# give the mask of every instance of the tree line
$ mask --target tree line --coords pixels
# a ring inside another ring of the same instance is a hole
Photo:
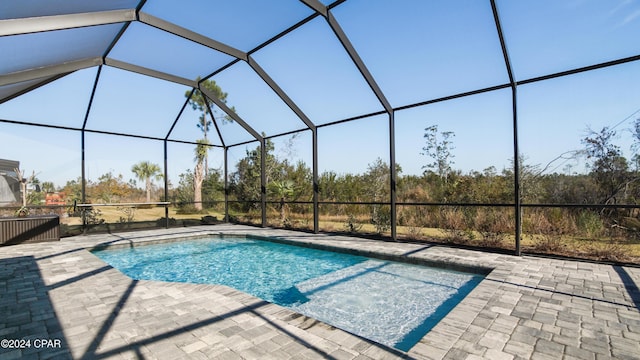
[[[627,159],[617,141],[619,133],[615,128],[607,127],[596,130],[588,129],[581,140],[582,148],[560,155],[558,159],[570,159],[586,165],[586,171],[580,173],[550,172],[551,164],[530,164],[524,154],[519,157],[520,198],[523,204],[599,204],[604,205],[637,204],[640,197],[639,178],[640,119],[636,119],[629,130],[632,135],[631,157]],[[423,173],[403,175],[400,163],[396,165],[397,181],[396,188],[397,202],[403,204],[513,204],[515,200],[514,163],[502,169],[493,167],[465,172],[455,169],[455,132],[438,129],[437,124],[424,127],[424,145],[417,155],[422,155]],[[318,192],[320,201],[337,203],[360,202],[370,204],[363,206],[338,205],[321,207],[321,215],[327,216],[338,215],[348,219],[365,219],[381,231],[388,229],[389,220],[390,178],[389,164],[378,157],[369,163],[366,171],[360,174],[325,171],[318,175]],[[234,121],[226,114],[215,113],[200,89],[185,93],[192,108],[201,113],[195,126],[202,132],[202,138],[196,140],[194,151],[194,167],[180,174],[177,184],[170,184],[168,200],[175,203],[185,212],[200,212],[225,198],[224,175],[221,170],[209,168],[208,161],[211,133],[216,125]],[[275,156],[273,142],[267,139],[265,151],[266,192],[270,208],[276,215],[280,225],[289,225],[292,219],[310,212],[308,203],[313,199],[313,178],[311,169],[306,163]],[[246,149],[246,155],[238,161],[229,177],[228,197],[234,204],[232,208],[237,213],[250,213],[260,210],[261,186],[261,148]],[[132,184],[126,184],[122,177],[109,173],[100,177],[97,182],[88,184],[87,189],[95,197],[113,201],[110,197],[125,198],[130,195],[125,188],[133,189]],[[398,225],[455,227],[454,221],[433,215],[431,221],[419,207],[403,206],[398,212]],[[635,209],[596,209],[593,210],[603,226],[626,226],[624,219],[635,218]],[[137,178],[145,183],[146,200],[150,201],[150,181],[158,178],[159,166],[147,163],[135,171]],[[201,86],[226,104],[227,94],[212,80],[201,81]],[[549,209],[544,216],[546,222],[552,224],[562,218]],[[478,221],[470,221],[470,213],[480,216],[477,210],[467,212],[467,226],[472,226]]]
[[[571,158],[586,164],[587,171],[583,173],[548,172],[549,165],[529,164],[524,154],[519,158],[520,198],[523,204],[601,204],[606,205],[627,204],[636,205],[640,196],[639,175],[637,151],[640,147],[640,119],[637,119],[630,130],[634,140],[631,150],[631,159],[624,158],[621,146],[617,144],[618,132],[608,126],[598,130],[587,130],[582,140],[583,148],[563,155],[563,159]],[[513,158],[510,166],[499,170],[494,167],[464,173],[455,169],[455,132],[439,130],[435,124],[424,128],[424,146],[419,154],[423,156],[423,173],[419,175],[403,175],[401,165],[397,165],[397,203],[500,204],[512,204],[515,200]],[[319,200],[323,202],[356,202],[375,203],[364,207],[340,207],[322,206],[323,215],[340,214],[347,216],[368,218],[371,223],[380,225],[379,229],[387,229],[389,208],[382,205],[390,200],[390,171],[388,163],[379,158],[373,160],[362,174],[323,172],[318,177]],[[306,163],[276,156],[274,144],[267,139],[265,153],[265,169],[267,198],[272,209],[278,213],[281,225],[289,222],[287,210],[293,215],[309,212],[309,206],[295,202],[311,202],[313,197],[312,171]],[[207,168],[208,145],[206,139],[214,116],[202,101],[193,101],[194,107],[203,111],[198,125],[203,134],[194,151],[194,169],[180,174],[178,184],[169,190],[169,200],[178,204],[186,211],[202,211],[204,205],[224,200],[224,178],[221,169]],[[228,193],[230,200],[238,202],[233,207],[239,214],[259,210],[261,194],[261,148],[246,149],[246,155],[238,161],[230,175]],[[635,217],[635,210],[598,210],[607,225],[622,224],[621,217]],[[408,210],[402,210],[398,216],[399,225],[417,222],[409,219],[420,218]],[[96,189],[105,188],[117,179],[107,176],[96,184]],[[211,86],[215,93],[221,93],[221,89]]]

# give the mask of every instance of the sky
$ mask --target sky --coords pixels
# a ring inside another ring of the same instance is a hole
[[[393,108],[507,83],[509,81],[489,1],[348,0],[331,10]],[[363,173],[378,157],[389,162],[389,117],[385,114],[330,126],[320,125],[384,110],[323,17],[318,17],[251,55],[254,59],[318,127],[320,171]],[[640,54],[640,0],[497,1],[497,6],[515,79],[519,81]],[[518,141],[527,163],[543,167],[565,152],[580,149],[587,130],[616,126],[619,143],[626,156],[631,156],[631,123],[640,116],[640,62],[636,61],[603,69],[517,86]],[[396,159],[404,174],[420,174],[432,160],[423,155],[424,129],[432,125],[454,133],[453,167],[464,172],[481,171],[492,166],[501,172],[514,156],[511,93],[509,88],[395,112]],[[190,88],[110,67],[103,67],[86,128],[164,138],[178,118],[168,138],[188,142],[203,137],[196,125],[199,114],[189,107],[178,117]],[[142,11],[247,51],[313,12],[296,0],[212,2],[204,0],[181,2],[148,0]],[[140,23],[133,23],[108,57],[193,79],[205,76],[233,58]],[[18,160],[27,172],[35,171],[42,181],[52,181],[59,186],[81,174],[80,138],[78,132],[0,123],[0,158]],[[73,73],[28,94],[0,104],[0,119],[81,128],[98,68],[90,68]],[[48,61],[65,61],[97,54],[120,28],[115,25],[0,38],[0,73],[46,65]],[[241,61],[213,77],[228,95],[227,101],[251,127],[269,136],[306,127],[245,62]],[[92,180],[109,171],[132,179],[131,166],[140,161],[164,162],[163,142],[99,134],[86,133],[86,175]],[[292,139],[291,135],[273,139],[278,157],[305,161],[311,167],[311,133],[305,130]],[[193,168],[193,144],[168,143],[168,167],[171,181],[177,184],[178,174]],[[252,140],[251,135],[234,122],[219,125],[226,145]],[[21,16],[22,6],[37,7],[44,14],[57,3],[32,0],[24,4],[3,5],[3,13]],[[584,162],[555,161],[550,168],[558,172],[584,171]],[[120,0],[112,2],[66,2],[94,9],[131,5],[132,1]],[[229,169],[250,150],[258,145],[254,143],[230,148]],[[209,159],[211,167],[222,167],[222,150],[214,149]],[[215,145],[222,144],[215,132],[208,135]],[[70,37],[77,46],[67,46]]]

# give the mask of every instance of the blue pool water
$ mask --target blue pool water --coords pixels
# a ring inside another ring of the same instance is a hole
[[[247,238],[213,238],[191,240],[121,249],[94,250],[95,255],[134,279],[226,285],[271,302],[276,303],[360,336],[406,351],[418,341],[483,279],[481,275],[380,260]]]

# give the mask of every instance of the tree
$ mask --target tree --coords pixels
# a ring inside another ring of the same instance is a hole
[[[208,175],[209,168],[208,163],[208,153],[210,142],[208,136],[211,125],[215,125],[216,116],[221,119],[223,123],[233,121],[228,115],[216,114],[212,111],[206,96],[202,93],[201,88],[205,89],[222,102],[226,104],[227,94],[218,86],[214,80],[206,80],[202,81],[198,78],[200,88],[196,88],[193,92],[187,91],[184,95],[189,99],[189,103],[193,109],[202,112],[197,126],[203,133],[203,138],[196,141],[197,143],[195,150],[195,159],[196,164],[194,170],[193,184],[194,188],[194,201],[196,210],[202,211],[202,184],[204,180]],[[235,108],[231,107],[231,110],[235,112]]]
[[[52,193],[56,191],[56,189],[54,183],[52,182],[44,181],[46,182],[42,182],[41,187],[42,191],[45,193]]]
[[[132,166],[131,170],[136,176],[140,180],[145,182],[146,202],[151,202],[151,198],[152,180],[159,180],[163,177],[159,166],[148,161],[142,161]]]
[[[98,183],[88,188],[91,191],[92,195],[100,199],[106,203],[110,203],[117,202],[124,198],[127,198],[131,193],[131,188],[129,184],[124,181],[122,174],[116,175],[115,177],[111,171],[102,175],[98,179]]]
[[[268,200],[276,199],[282,203],[283,195],[286,201],[295,201],[302,198],[307,201],[313,197],[312,171],[302,160],[295,163],[289,162],[294,153],[293,146],[297,137],[293,135],[288,139],[280,150],[281,156],[275,156],[275,146],[272,140],[266,138],[265,145],[265,176]],[[239,160],[236,165],[236,170],[230,175],[230,192],[236,200],[243,201],[242,206],[243,211],[247,211],[258,204],[257,200],[261,198],[261,174],[262,154],[261,147],[257,146],[253,150],[246,149],[246,156]],[[294,204],[289,207],[284,205],[284,209],[289,208],[295,212],[297,208],[304,212],[305,205]],[[290,193],[287,188],[294,189]],[[282,205],[279,210],[283,211]]]
[[[325,171],[321,173],[318,179],[319,197],[321,201],[334,201],[338,198],[339,186],[339,182],[338,175],[333,171]]]
[[[193,109],[201,112],[197,126],[203,133],[203,139],[209,143],[208,134],[217,117],[221,119],[222,123],[229,122],[233,122],[232,118],[225,114],[223,115],[210,111],[211,108],[205,95],[201,91],[200,89],[195,89],[192,95],[191,91],[187,91],[184,96],[189,99],[189,103]],[[197,80],[200,84],[200,88],[204,88],[215,96],[221,101],[226,104],[228,94],[219,87],[214,80],[206,80],[199,82],[202,79],[198,77]],[[204,157],[204,170],[208,175],[208,152],[205,152]],[[231,110],[235,112],[235,108],[231,107]]]
[[[261,197],[261,163],[262,153],[259,145],[254,150],[246,150],[246,156],[238,161],[235,172],[231,174],[231,189],[238,201],[245,201],[254,202]],[[265,162],[265,172],[267,184],[272,181],[276,181],[282,178],[281,174],[278,170],[282,165],[273,153],[275,148],[274,143],[268,139],[265,142],[265,151],[266,155]],[[245,205],[244,207],[246,211],[249,206]]]
[[[367,172],[363,175],[362,180],[365,185],[365,191],[371,201],[376,202],[386,202],[390,195],[390,166],[379,157],[374,162],[368,165]],[[371,222],[375,225],[377,233],[382,233],[390,228],[390,207],[376,204],[371,207]],[[401,168],[396,163],[396,173],[401,174]]]
[[[25,177],[23,172],[19,169],[15,167],[14,171],[21,186],[22,198],[22,206],[26,208],[27,202],[27,184],[33,182],[33,181],[35,177],[35,172],[32,172],[32,175],[28,177]]]
[[[35,176],[30,182],[31,185],[34,191],[28,191],[27,202],[30,204],[41,204],[45,202],[45,194],[42,190],[42,184],[40,180]]]
[[[173,201],[177,203],[178,208],[181,213],[191,213],[197,210],[193,204],[194,194],[194,172],[188,169],[183,173],[179,174],[179,179],[177,187],[173,190],[171,194]],[[204,203],[222,200],[224,196],[224,183],[222,173],[220,169],[210,169],[208,176],[204,178],[201,186],[202,202]]]
[[[585,154],[590,161],[589,166],[593,177],[600,191],[601,202],[606,204],[611,202],[616,203],[619,193],[626,188],[628,184],[636,179],[630,176],[627,160],[622,154],[620,147],[612,142],[616,137],[616,131],[608,127],[604,127],[598,132],[589,128],[585,137],[581,140],[585,147]]]
[[[205,176],[204,169],[204,162],[208,152],[210,143],[205,139],[197,140],[197,145],[195,151],[195,155],[194,160],[196,163],[194,170],[193,180],[194,192],[194,203],[195,209],[199,211],[203,210],[202,201],[202,184],[204,180]]]
[[[286,224],[285,202],[288,198],[294,195],[294,182],[290,180],[280,180],[278,181],[274,181],[269,184],[270,189],[280,200],[280,216],[281,224]]]
[[[452,170],[452,166],[454,163],[453,159],[455,156],[452,151],[456,148],[453,145],[452,138],[455,137],[455,133],[450,131],[440,132],[439,133],[437,124],[425,128],[424,138],[426,143],[421,154],[429,157],[435,161],[429,163],[422,167],[424,169],[428,169],[435,170],[446,185],[448,177]]]
[[[518,169],[520,184],[520,194],[519,195],[522,201],[527,202],[539,202],[544,195],[540,180],[542,172],[540,164],[526,164],[527,157],[520,152],[518,162]],[[515,167],[514,158],[509,158],[510,166],[503,170],[503,174],[508,181],[507,187],[509,190],[509,198],[513,196],[515,177],[513,171]]]

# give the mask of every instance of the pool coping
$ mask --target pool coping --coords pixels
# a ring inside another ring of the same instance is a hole
[[[0,306],[28,314],[0,320],[0,337],[19,336],[43,323],[37,336],[58,336],[64,339],[68,349],[57,354],[75,358],[90,356],[109,358],[131,358],[141,354],[149,358],[355,358],[364,359],[393,358],[437,359],[452,358],[557,358],[561,355],[568,359],[635,358],[640,351],[640,269],[576,261],[488,253],[428,244],[385,242],[351,237],[223,224],[188,228],[80,236],[53,243],[29,244],[0,248],[0,268],[14,271],[13,280],[0,281],[0,286],[8,287],[10,296],[0,301]],[[273,304],[267,304],[247,294],[223,286],[167,283],[151,281],[134,282],[90,253],[88,249],[101,245],[135,246],[148,240],[161,241],[171,238],[218,234],[233,235],[267,236],[303,244],[379,254],[404,259],[493,269],[475,289],[410,350],[405,353],[368,341]],[[29,286],[47,299],[31,304],[29,299],[19,298]],[[23,355],[19,350],[0,349],[0,356]],[[41,348],[37,353],[41,359],[52,355]]]

